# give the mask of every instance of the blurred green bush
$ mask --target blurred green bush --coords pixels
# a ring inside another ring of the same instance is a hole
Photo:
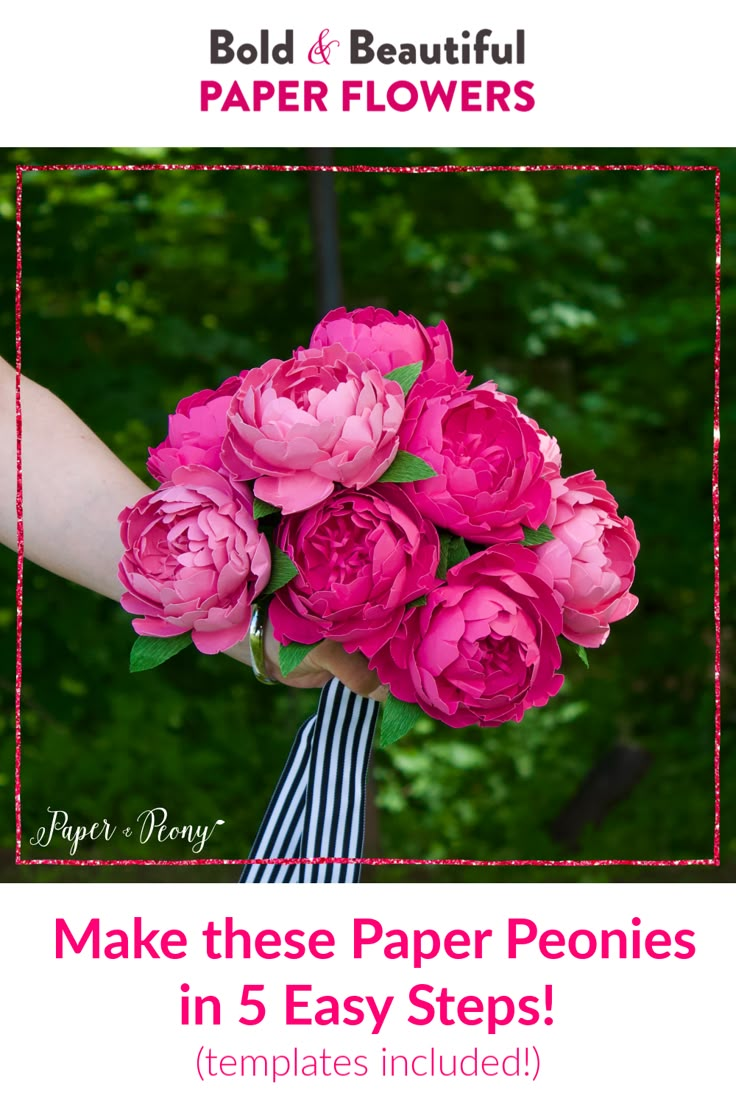
[[[642,545],[635,589],[641,604],[585,669],[570,652],[565,690],[547,708],[497,730],[452,732],[431,721],[374,762],[376,817],[368,853],[407,857],[688,859],[713,853],[713,572],[711,493],[714,309],[714,173],[552,171],[533,174],[336,174],[346,306],[385,305],[452,328],[457,367],[496,381],[561,442],[565,474],[594,467],[635,522]],[[309,220],[309,174],[255,171],[65,172],[25,174],[23,207],[23,364],[28,375],[52,388],[143,478],[148,446],[164,438],[167,414],[181,396],[306,343],[318,318],[315,246]],[[224,822],[205,851],[208,857],[244,858],[299,721],[314,707],[315,694],[260,687],[238,664],[189,650],[151,674],[129,676],[130,618],[110,603],[28,565],[25,578],[23,658],[23,820],[26,857],[65,856],[65,849],[41,853],[27,842],[50,808],[65,808],[75,824],[107,819],[122,826],[150,806],[166,806],[172,823]],[[724,171],[724,251],[733,239],[735,151],[573,151],[340,150],[342,164],[720,163]],[[595,764],[615,746],[640,748],[650,767],[619,799],[583,819],[571,843],[553,829]],[[11,360],[14,335],[14,165],[59,161],[59,150],[16,150],[0,160],[0,350]],[[13,785],[14,558],[0,556],[2,787],[10,814]],[[80,849],[79,858],[190,858],[183,844],[143,844],[117,839]],[[65,151],[64,160],[121,163],[192,160],[189,150]],[[308,165],[308,151],[258,150],[252,161]],[[445,871],[393,866],[373,872],[375,879],[442,877]],[[447,877],[505,878],[514,872],[449,868]],[[196,151],[208,163],[248,159],[248,151]],[[74,877],[71,868],[31,868],[26,878]],[[725,392],[721,425],[734,426],[734,396]],[[735,312],[732,283],[723,292],[724,328]],[[0,842],[10,856],[14,825],[7,815]],[[736,857],[736,831],[724,828],[725,856]],[[722,513],[733,516],[731,486],[723,482]],[[572,877],[607,877],[606,868],[571,872]],[[226,866],[206,876],[234,877]],[[724,608],[732,590],[724,579]]]

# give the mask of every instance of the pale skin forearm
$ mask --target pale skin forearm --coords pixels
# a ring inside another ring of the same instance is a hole
[[[117,573],[121,550],[118,517],[123,508],[132,505],[150,491],[60,399],[23,375],[21,382],[22,428],[23,520],[24,555],[31,561],[64,578],[117,601],[123,591]],[[0,357],[0,544],[17,549],[16,486],[16,371]],[[347,655],[339,645],[324,641],[284,683],[300,688],[319,687],[334,675],[359,694],[382,696],[376,679],[360,655]],[[268,674],[278,678],[277,647],[269,625],[266,635]],[[240,643],[227,654],[242,662],[251,663],[247,642]]]
[[[21,381],[22,431],[23,517],[24,552],[28,559],[54,573],[116,601],[123,591],[116,574],[121,548],[117,518],[121,510],[149,492],[149,488],[125,466],[83,422],[51,392],[23,376]],[[0,438],[2,453],[0,468],[0,541],[16,549],[16,460],[15,373],[6,362],[0,360]]]

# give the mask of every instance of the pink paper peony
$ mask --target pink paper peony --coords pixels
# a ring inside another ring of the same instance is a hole
[[[518,409],[518,400],[513,396],[496,390],[496,394],[500,400],[508,402],[516,407],[520,417],[530,425],[536,432],[540,449],[544,460],[543,475],[548,481],[560,477],[561,461],[561,451],[557,439],[548,434],[538,423],[535,419]],[[496,384],[490,383],[484,386],[495,390]]]
[[[427,365],[438,359],[452,358],[452,344],[449,331],[444,321],[435,327],[425,327],[413,316],[400,312],[396,315],[383,308],[366,307],[349,312],[343,306],[327,314],[313,331],[310,348],[319,348],[339,343],[346,349],[371,360],[382,373],[386,374],[396,368],[421,361]]]
[[[427,714],[455,728],[473,724],[496,726],[510,720],[519,721],[527,707],[544,705],[560,689],[564,677],[557,672],[562,660],[557,639],[562,627],[562,614],[549,577],[545,579],[533,551],[516,544],[499,544],[473,555],[448,572],[445,584],[430,592],[426,606],[411,608],[396,634],[371,661],[372,666],[398,699],[418,703]]]
[[[227,423],[227,413],[232,396],[236,393],[246,372],[240,375],[228,378],[215,390],[206,389],[186,397],[178,403],[174,414],[169,416],[167,438],[156,447],[149,450],[148,471],[160,482],[169,479],[176,468],[183,465],[203,465],[217,471],[225,472],[220,455]]]
[[[541,566],[553,576],[555,588],[564,603],[564,635],[573,642],[586,647],[598,647],[608,639],[610,623],[624,618],[636,608],[639,600],[629,592],[635,575],[634,562],[640,546],[631,519],[618,517],[617,503],[603,481],[597,480],[592,470],[552,482],[553,498],[546,522],[557,539],[535,548]]]
[[[177,467],[169,481],[120,514],[121,538],[125,549],[118,572],[125,591],[120,601],[124,609],[142,618],[132,623],[139,635],[164,637],[182,634],[191,630],[193,643],[201,652],[212,654],[227,649],[243,639],[248,631],[252,602],[267,584],[270,574],[270,554],[266,537],[258,532],[252,513],[252,498],[247,488],[234,486],[228,479],[204,466]]]
[[[539,440],[540,448],[544,460],[544,464],[542,473],[545,479],[549,481],[560,476],[561,468],[561,451],[557,439],[549,434],[534,423]]]
[[[358,646],[368,656],[386,643],[399,626],[406,604],[437,586],[436,574],[439,560],[439,541],[435,527],[422,518],[399,485],[384,484],[361,491],[341,490],[305,513],[284,519],[277,530],[276,543],[297,564],[299,575],[275,593],[269,610],[277,641],[313,643],[324,638],[341,641],[350,652]]]
[[[372,362],[335,344],[323,349],[301,350],[289,361],[272,360],[248,373],[231,404],[222,455],[225,465],[235,478],[243,480],[255,478],[254,495],[289,514],[306,509],[327,498],[337,483],[359,490],[376,481],[389,467],[399,448],[398,432],[404,413],[404,395],[399,383],[384,378]]]
[[[561,471],[561,451],[557,439],[548,434],[533,418],[519,411],[520,416],[535,430],[544,462],[542,473],[547,482],[560,477]]]
[[[544,476],[545,461],[536,430],[519,411],[514,399],[498,392],[492,382],[470,390],[448,362],[438,362],[421,375],[409,393],[401,434],[401,448],[426,460],[439,475],[410,485],[407,490],[422,514],[440,526],[479,544],[522,540],[522,525],[535,529],[543,523],[550,503],[550,487]]]

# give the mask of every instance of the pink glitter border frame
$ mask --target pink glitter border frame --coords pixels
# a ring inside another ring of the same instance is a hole
[[[719,551],[720,526],[719,509],[720,383],[721,317],[721,243],[720,169],[714,165],[611,164],[496,166],[409,166],[391,167],[356,165],[300,166],[257,164],[152,164],[110,165],[91,163],[17,165],[16,170],[16,282],[15,287],[16,365],[17,490],[16,499],[18,552],[16,595],[17,614],[15,700],[15,785],[16,865],[103,866],[175,866],[269,864],[283,862],[305,864],[333,862],[355,862],[365,865],[513,867],[536,866],[563,867],[637,866],[717,866],[720,862],[720,743],[721,733],[720,656],[721,652]],[[21,855],[21,719],[23,588],[24,537],[22,499],[22,413],[20,388],[22,361],[21,328],[22,255],[21,226],[23,173],[74,170],[134,171],[181,170],[217,171],[254,170],[279,172],[422,173],[489,172],[615,171],[714,172],[715,252],[714,281],[715,320],[714,351],[714,422],[712,476],[715,653],[714,658],[715,739],[714,752],[714,789],[715,805],[713,858],[675,860],[474,860],[454,859],[432,860],[377,858],[359,859],[249,860],[245,859],[127,860],[23,859]]]

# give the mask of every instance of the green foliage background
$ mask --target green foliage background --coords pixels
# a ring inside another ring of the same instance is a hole
[[[495,380],[561,441],[564,473],[594,468],[635,522],[641,545],[635,590],[641,604],[585,669],[570,652],[565,690],[547,708],[499,730],[452,732],[429,720],[394,748],[374,755],[374,793],[377,812],[367,853],[411,858],[540,859],[688,859],[713,854],[713,576],[711,492],[714,308],[714,173],[558,171],[532,174],[341,174],[336,177],[346,305],[382,304],[452,328],[458,367]],[[162,439],[177,398],[306,343],[318,319],[315,245],[309,222],[309,173],[68,171],[26,174],[23,213],[23,370],[55,391],[143,478],[148,446]],[[315,707],[315,694],[262,687],[239,664],[187,650],[154,673],[129,675],[130,618],[110,603],[27,564],[25,580],[23,663],[23,795],[25,856],[65,857],[65,848],[38,852],[27,841],[51,808],[65,808],[74,823],[132,824],[143,809],[165,805],[172,823],[223,823],[207,848],[208,857],[244,858],[299,721]],[[0,166],[0,350],[12,360],[14,333],[14,165],[76,161],[128,164],[161,161],[310,163],[306,150],[166,150],[5,150]],[[736,151],[412,150],[337,150],[339,163],[379,165],[601,163],[720,164],[723,170],[724,255],[734,242]],[[31,879],[166,877],[167,869],[12,868],[14,557],[0,555],[2,662],[0,669],[4,876]],[[561,840],[553,827],[595,765],[616,745],[647,752],[649,768],[619,801],[593,809],[574,842]],[[636,877],[632,868],[524,869],[396,866],[366,872],[373,880]],[[79,858],[190,858],[185,846],[122,841],[80,849]],[[736,856],[736,833],[724,810],[724,874]],[[233,880],[232,867],[193,868],[191,878]],[[735,316],[733,284],[723,288],[724,334]],[[733,427],[734,403],[726,382],[722,419],[724,438]],[[735,513],[727,472],[722,485],[723,517]],[[731,551],[732,531],[725,522],[721,549]],[[724,662],[724,700],[733,676]],[[724,609],[728,609],[732,580],[725,578]],[[724,788],[734,781],[726,758]]]

